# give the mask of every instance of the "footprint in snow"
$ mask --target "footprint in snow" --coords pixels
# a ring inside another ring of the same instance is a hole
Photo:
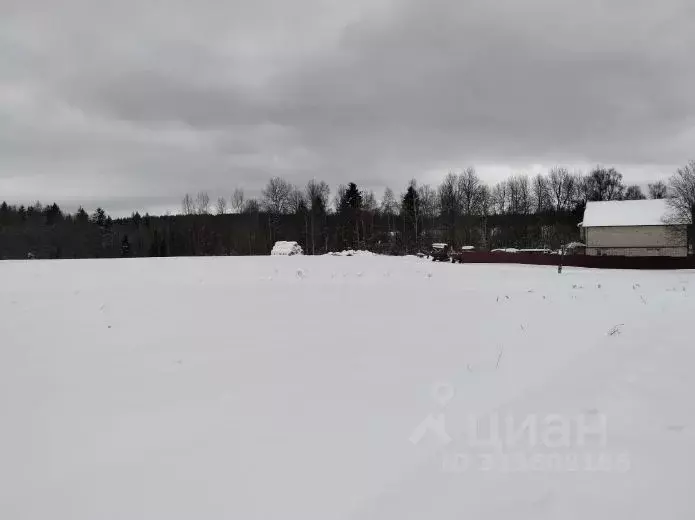
[[[608,331],[608,335],[611,336],[620,335],[622,332],[621,327],[625,325],[624,324],[620,324],[613,327]]]

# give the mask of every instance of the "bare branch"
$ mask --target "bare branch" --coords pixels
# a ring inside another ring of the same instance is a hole
[[[223,197],[219,197],[216,203],[216,211],[218,215],[221,215],[226,213],[227,203],[226,199]]]
[[[231,206],[233,211],[237,213],[241,213],[244,208],[245,197],[243,189],[239,188],[236,188],[233,193],[231,199]]]
[[[202,191],[197,194],[195,206],[196,206],[196,212],[201,215],[209,213],[210,197],[207,193]]]

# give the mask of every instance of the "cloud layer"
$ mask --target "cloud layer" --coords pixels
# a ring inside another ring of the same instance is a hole
[[[55,200],[68,204],[102,205],[112,211],[175,209],[183,193],[207,190],[215,195],[229,195],[236,185],[258,192],[270,176],[280,175],[299,185],[316,176],[334,185],[351,180],[378,190],[389,184],[398,191],[413,177],[436,183],[448,170],[475,164],[490,182],[516,169],[531,172],[555,163],[583,166],[599,163],[618,165],[631,183],[660,178],[695,155],[695,66],[695,4],[688,0],[427,0],[337,0],[175,1],[0,0],[0,198],[11,200]]]

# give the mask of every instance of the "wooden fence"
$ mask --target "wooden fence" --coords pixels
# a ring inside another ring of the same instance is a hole
[[[480,252],[460,252],[456,258],[464,263],[493,263],[543,265],[550,265],[557,266],[561,261],[563,266],[609,269],[695,269],[695,257],[647,257],[611,256],[564,255],[526,253]]]

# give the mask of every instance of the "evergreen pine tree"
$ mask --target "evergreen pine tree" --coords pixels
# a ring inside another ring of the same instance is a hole
[[[80,207],[77,212],[75,216],[75,220],[79,223],[88,223],[89,221],[89,217],[87,213],[84,209],[84,208]]]
[[[362,195],[355,183],[351,182],[341,195],[340,202],[338,210],[340,218],[343,246],[352,249],[358,249],[360,240],[359,227],[359,216],[362,205]]]
[[[417,247],[418,237],[418,221],[420,217],[420,203],[415,181],[411,181],[403,197],[401,213],[403,218],[404,230],[404,239],[407,246],[413,246]]]
[[[93,216],[92,217],[92,221],[100,227],[105,227],[106,225],[106,220],[107,220],[105,212],[102,208],[97,208]]]

